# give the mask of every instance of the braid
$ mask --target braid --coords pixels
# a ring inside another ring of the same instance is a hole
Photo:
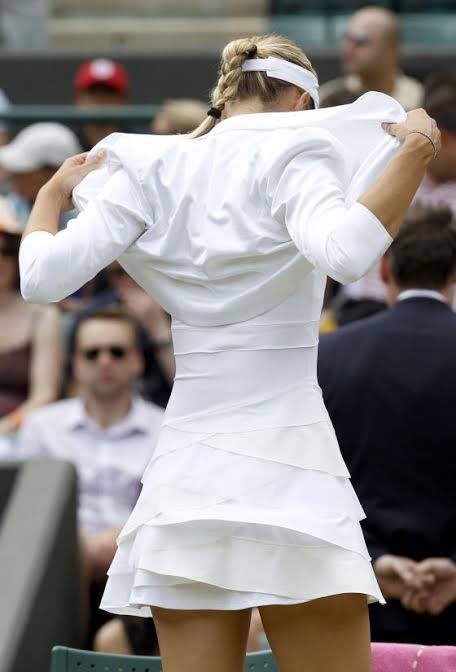
[[[307,69],[315,74],[310,62],[299,46],[290,40],[279,35],[262,35],[264,36],[237,39],[227,44],[222,53],[218,82],[212,93],[211,100],[211,107],[221,112],[227,103],[248,98],[259,98],[265,106],[273,104],[284,89],[290,88],[290,84],[281,80],[270,78],[262,72],[252,72],[244,73],[242,67],[245,61],[250,58],[265,58],[272,56],[286,60]],[[215,126],[217,114],[211,109],[208,117],[189,137],[196,138],[208,133]]]
[[[258,49],[253,37],[250,39],[239,39],[231,42],[223,49],[218,82],[212,93],[211,100],[212,107],[222,111],[226,103],[236,98],[240,81],[242,74],[242,65],[247,58],[256,57]],[[206,134],[215,126],[216,120],[214,117],[210,116],[194,130],[190,137],[196,138]]]
[[[222,58],[220,70],[220,76],[217,85],[212,94],[212,102],[213,106],[219,109],[223,109],[224,105],[228,102],[236,99],[240,80],[243,73],[242,68],[243,63],[249,58],[253,58],[257,55],[258,47],[252,39],[240,39],[231,42],[226,46],[222,54]]]

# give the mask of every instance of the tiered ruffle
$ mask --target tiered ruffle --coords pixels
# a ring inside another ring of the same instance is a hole
[[[111,568],[101,607],[114,613],[150,616],[148,605],[185,609],[237,609],[264,604],[298,603],[329,595],[350,592],[367,594],[369,602],[384,601],[375,577],[359,523],[364,513],[350,482],[331,424],[324,421],[313,424],[218,434],[193,433],[168,426],[163,428],[159,445],[143,479],[143,491],[133,512],[118,540],[119,547]]]

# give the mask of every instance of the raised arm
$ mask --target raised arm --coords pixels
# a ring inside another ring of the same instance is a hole
[[[402,142],[402,146],[372,187],[349,208],[345,202],[348,179],[343,147],[328,134],[317,135],[300,150],[284,152],[285,161],[269,173],[268,192],[273,216],[285,224],[297,247],[312,265],[341,283],[349,283],[361,278],[386,250],[391,243],[434,154],[433,146],[428,138],[414,131],[420,130],[430,136],[438,150],[439,134],[434,122],[421,109],[409,114],[406,123],[389,125],[388,130]]]
[[[401,149],[377,181],[358,201],[364,205],[375,214],[393,238],[397,235],[402,221],[423,178],[429,163],[440,148],[440,133],[434,120],[428,116],[424,110],[418,109],[409,113],[405,122],[396,124],[384,124],[383,127],[392,135],[398,138],[401,143]]]
[[[97,197],[93,199],[85,210],[67,224],[67,228],[58,232],[58,225],[61,212],[69,207],[72,190],[85,175],[101,166],[103,156],[94,158],[87,164],[83,163],[85,155],[68,160],[50,181],[40,191],[24,232],[19,257],[22,296],[28,301],[34,303],[49,303],[59,301],[71,294],[92,278],[103,268],[114,260],[142,234],[146,227],[144,219],[141,197],[125,170],[120,167],[109,177]]]

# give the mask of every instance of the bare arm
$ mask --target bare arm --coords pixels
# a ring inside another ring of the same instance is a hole
[[[360,198],[359,202],[369,209],[382,223],[385,228],[393,238],[397,235],[401,223],[424,176],[428,165],[434,155],[433,144],[423,135],[413,131],[421,131],[430,137],[438,150],[440,146],[440,134],[434,121],[422,110],[415,110],[408,114],[406,122],[399,124],[388,124],[384,127],[402,142],[402,146],[398,154],[390,163],[372,188]]]
[[[23,422],[28,412],[34,409],[56,400],[59,395],[63,369],[63,331],[62,324],[58,309],[54,307],[46,307],[38,318],[36,328],[32,338],[31,349],[31,358],[29,376],[29,397],[11,413],[0,420],[0,434],[14,432]]]
[[[39,192],[22,236],[23,241],[30,234],[36,231],[43,231],[55,235],[58,231],[60,215],[65,210],[72,208],[71,194],[75,186],[87,175],[93,170],[99,168],[104,158],[104,154],[100,153],[90,161],[85,162],[87,154],[84,153],[68,159],[46,185]]]
[[[77,217],[69,221],[65,229],[57,231],[60,211],[66,208],[76,181],[82,179],[89,169],[84,166],[73,166],[70,158],[40,192],[28,222],[19,253],[19,261],[21,281],[21,292],[24,299],[33,303],[50,303],[60,301],[73,293],[93,278],[103,268],[119,257],[147,228],[138,189],[130,180],[125,170],[120,168],[109,174],[106,168],[105,182],[97,195]],[[91,169],[98,166],[99,162],[90,161]]]
[[[49,305],[43,312],[39,319],[33,341],[33,350],[30,375],[30,395],[23,407],[24,411],[55,401],[59,395],[62,377],[64,358],[63,335],[63,327],[61,317],[57,308]]]
[[[440,135],[434,121],[421,109],[408,114],[405,123],[384,125],[385,130],[396,136],[402,143],[399,151],[368,190],[352,205],[347,205],[345,195],[349,179],[344,156],[344,147],[326,132],[315,132],[305,139],[305,145],[283,140],[283,149],[267,174],[267,189],[273,217],[286,225],[291,238],[308,262],[319,271],[344,284],[352,282],[362,277],[387,250],[393,239],[434,154],[433,145],[439,150]],[[420,133],[428,135],[431,140]]]

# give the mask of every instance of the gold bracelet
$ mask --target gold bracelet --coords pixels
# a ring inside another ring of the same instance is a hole
[[[427,138],[432,145],[433,146],[434,158],[436,157],[437,153],[436,145],[430,136],[424,132],[419,130],[413,129],[411,130],[410,130],[408,134],[417,133],[422,135]]]

